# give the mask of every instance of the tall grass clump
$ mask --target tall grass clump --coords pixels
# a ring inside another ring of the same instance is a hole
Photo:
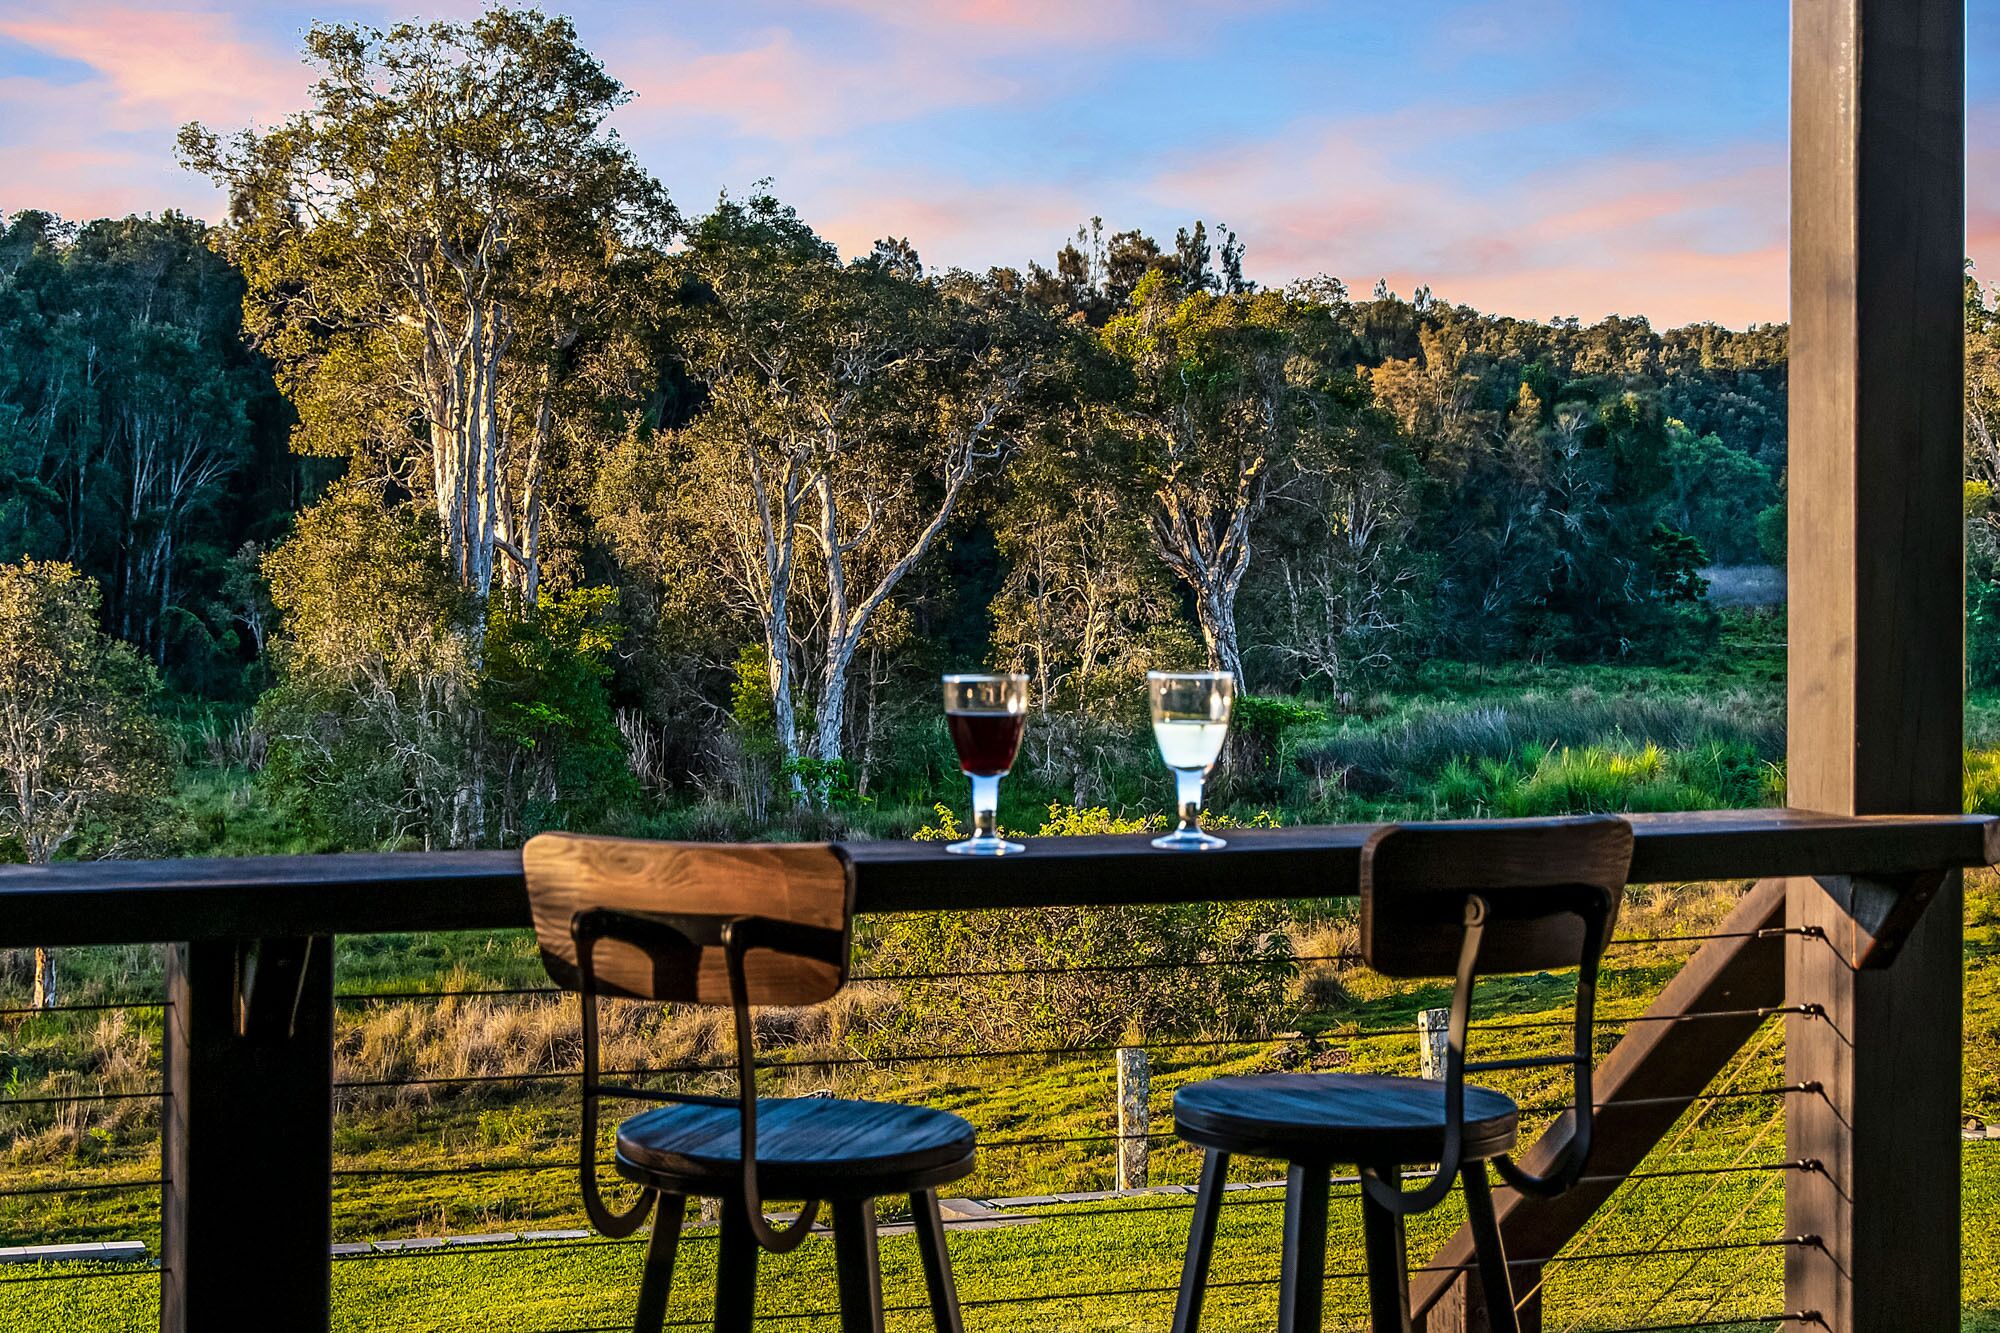
[[[1967,749],[1964,755],[1963,786],[1964,808],[1968,813],[2000,814],[2000,749]]]
[[[1718,697],[1687,695],[1608,696],[1586,688],[1559,695],[1531,693],[1510,701],[1421,709],[1395,725],[1352,730],[1297,744],[1294,751],[1298,764],[1309,771],[1344,773],[1347,790],[1359,795],[1384,795],[1442,776],[1448,765],[1486,760],[1511,762],[1525,752],[1600,747],[1625,753],[1652,745],[1663,751],[1695,751],[1714,746],[1740,747],[1759,760],[1773,761],[1783,756],[1785,741],[1782,713],[1769,701],[1739,693]]]
[[[1635,747],[1592,746],[1528,749],[1505,759],[1451,759],[1431,781],[1407,793],[1431,817],[1524,817],[1602,812],[1650,812],[1751,807],[1768,804],[1782,796],[1777,768],[1743,745],[1712,742],[1686,751],[1670,751],[1651,743]]]
[[[1513,698],[1467,703],[1418,702],[1376,723],[1350,721],[1340,729],[1295,744],[1293,761],[1313,792],[1311,817],[1337,819],[1452,818],[1606,811],[1659,811],[1768,805],[1782,800],[1783,716],[1775,698],[1749,692],[1608,694],[1585,684],[1561,693],[1532,691]]]

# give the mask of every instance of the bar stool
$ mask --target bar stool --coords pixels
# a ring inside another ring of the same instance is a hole
[[[1359,1173],[1372,1326],[1376,1333],[1408,1333],[1411,1328],[1404,1218],[1439,1204],[1459,1176],[1492,1326],[1498,1333],[1518,1333],[1513,1292],[1486,1173],[1488,1160],[1512,1187],[1546,1198],[1568,1189],[1581,1177],[1589,1150],[1593,1115],[1591,1038],[1597,971],[1629,871],[1633,831],[1620,818],[1589,817],[1483,823],[1390,826],[1373,835],[1361,853],[1360,937],[1363,960],[1377,971],[1398,978],[1455,977],[1443,1081],[1372,1075],[1254,1075],[1203,1080],[1178,1089],[1174,1101],[1176,1134],[1206,1151],[1173,1327],[1175,1333],[1196,1333],[1229,1158],[1239,1153],[1287,1162],[1278,1333],[1316,1333],[1321,1329],[1330,1167],[1350,1163]],[[1578,967],[1572,1047],[1568,1054],[1468,1062],[1465,1049],[1472,996],[1479,974],[1537,971]],[[1517,1108],[1511,1097],[1463,1082],[1465,1074],[1553,1066],[1572,1070],[1575,1130],[1563,1155],[1546,1175],[1529,1175],[1509,1159],[1517,1134]],[[1405,1193],[1403,1168],[1436,1163],[1423,1186]]]
[[[524,868],[542,960],[554,982],[581,996],[583,1052],[581,1178],[585,1210],[596,1229],[614,1239],[633,1234],[656,1208],[633,1325],[637,1333],[658,1333],[664,1320],[687,1197],[717,1198],[722,1206],[714,1328],[720,1333],[749,1333],[760,1252],[788,1253],[806,1237],[823,1202],[831,1215],[842,1333],[882,1333],[884,1316],[877,1251],[875,1199],[907,1193],[938,1333],[963,1333],[936,1190],[974,1169],[973,1127],[955,1115],[927,1108],[835,1098],[758,1098],[750,1005],[812,1005],[832,997],[848,979],[853,895],[845,861],[832,845],[702,845],[543,833],[524,848]],[[601,995],[726,1007],[733,1011],[738,1087],[734,1098],[669,1093],[605,1082],[600,1068],[598,1002]],[[643,1192],[630,1209],[614,1212],[601,1195],[597,1173],[599,1100],[605,1096],[665,1103],[624,1120],[616,1130],[615,1168]],[[807,1201],[794,1222],[779,1229],[764,1219],[765,1196]]]

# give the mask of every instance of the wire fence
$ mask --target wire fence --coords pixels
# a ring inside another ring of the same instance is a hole
[[[1613,1035],[1650,1024],[1731,1021],[1757,1024],[1760,1035],[1707,1090],[1692,1095],[1617,1100],[1620,1107],[1671,1106],[1687,1113],[1639,1172],[1585,1176],[1581,1184],[1617,1189],[1584,1230],[1551,1259],[1514,1261],[1526,1272],[1521,1305],[1553,1293],[1544,1284],[1578,1264],[1670,1265],[1673,1271],[1650,1297],[1630,1301],[1640,1320],[1603,1333],[1645,1333],[1805,1321],[1805,1314],[1733,1305],[1766,1256],[1815,1238],[1747,1235],[1790,1173],[1818,1169],[1811,1161],[1775,1159],[1768,1148],[1788,1098],[1818,1093],[1817,1085],[1752,1080],[1779,1029],[1767,1019],[1814,1016],[1813,1006],[1785,1005],[1687,1014],[1599,1013],[1594,1027]],[[1369,1026],[1353,1022],[1308,1033],[1200,1036],[798,1056],[759,1062],[773,1072],[965,1067],[1008,1062],[1091,1062],[1128,1050],[1184,1057],[1198,1070],[1207,1055],[1351,1049],[1420,1038],[1428,1029],[1404,1023]],[[1064,968],[1009,967],[867,972],[853,979],[890,986],[1004,980],[1061,973],[1103,977],[1240,968],[1358,966],[1358,953],[1339,951],[1278,958],[1257,955],[1087,964]],[[523,1177],[576,1172],[576,1155],[489,1160],[462,1154],[444,1165],[347,1162],[332,1170],[334,1194],[371,1182]],[[337,1097],[390,1089],[520,1088],[576,1083],[575,1068],[541,1068],[336,1080]],[[640,1245],[644,1237],[615,1241],[589,1237],[373,1249],[340,1257],[341,1264],[419,1261],[520,1252],[575,1253]],[[983,1132],[982,1152],[1104,1152],[1103,1166],[1125,1144],[1173,1145],[1173,1131],[1148,1127],[1141,1132]],[[1774,1103],[1769,1116],[1726,1161],[1673,1162],[1715,1107],[1763,1098]],[[1181,1193],[1114,1191],[1107,1198],[1078,1203],[1049,1202],[1016,1211],[1116,1227],[1116,1219],[1192,1210],[1191,1186]],[[526,985],[339,992],[341,1008],[467,1000],[549,1003],[561,994],[550,986]],[[162,1191],[168,1180],[159,1174],[0,1185],[0,1205]],[[1099,1285],[963,1299],[967,1312],[1068,1302],[1173,1297],[1177,1285]],[[64,1107],[159,1101],[162,1088],[12,1091],[0,1094],[0,1116]],[[134,1282],[161,1273],[155,1265],[103,1264],[0,1273],[0,1286],[63,1282]],[[50,1008],[0,1007],[0,1020],[16,1026],[54,1017],[170,1010],[162,997],[133,996]],[[1664,933],[1614,939],[1611,951],[1705,944],[1799,931]],[[604,1071],[607,1077],[634,1080],[705,1077],[733,1070],[733,1063],[703,1059]],[[1471,1025],[1476,1035],[1568,1030],[1571,1019],[1488,1016]],[[1743,1202],[1712,1235],[1689,1241],[1682,1234],[1713,1199]],[[1237,1217],[1283,1205],[1276,1188],[1233,1193],[1222,1202]],[[1644,1217],[1646,1193],[1698,1184],[1693,1200],[1656,1217]],[[759,1323],[784,1324],[837,1319],[837,1310],[813,1309],[760,1312]],[[1216,1279],[1210,1290],[1264,1288],[1277,1280],[1272,1276]],[[1521,1103],[1525,1117],[1554,1116],[1570,1108],[1560,1099]],[[1620,1229],[1640,1244],[1594,1246],[1621,1215]],[[1419,1264],[1411,1274],[1464,1273],[1469,1266]],[[559,1329],[522,1327],[519,1333],[583,1333],[602,1325]],[[1334,1183],[1335,1198],[1359,1197],[1352,1179]],[[1365,1271],[1328,1272],[1328,1282],[1361,1281]],[[1692,1290],[1693,1316],[1681,1319],[1674,1305]],[[1585,1312],[1544,1326],[1583,1329]],[[689,1241],[713,1240],[716,1231],[696,1226],[686,1234]],[[1695,1280],[1705,1267],[1725,1260],[1729,1271]],[[1018,1182],[1012,1196],[1032,1197],[1034,1182]],[[671,1321],[669,1327],[705,1326],[706,1318]],[[928,1305],[900,1305],[889,1312],[921,1313]]]

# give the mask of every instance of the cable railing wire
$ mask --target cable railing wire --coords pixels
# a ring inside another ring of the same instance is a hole
[[[164,1187],[167,1178],[158,1176],[139,1179],[101,1182],[66,1183],[0,1188],[0,1198],[24,1197],[71,1194],[116,1192],[126,1190]]]
[[[17,1006],[0,1008],[0,1019],[19,1017],[35,1017],[59,1014],[116,1011],[161,1010],[171,1008],[170,1001],[159,1000],[125,1000],[41,1006]]]
[[[1262,1038],[1207,1038],[830,1057],[766,1062],[766,1069],[797,1069],[1102,1055],[1133,1047],[1161,1051],[1346,1043],[1419,1035],[1415,1026]],[[857,975],[855,981],[897,982],[991,979],[1058,973],[1109,975],[1230,967],[1362,962],[1358,953],[1342,952],[1281,959],[1256,957],[1173,960],[1051,968],[966,969]],[[1552,1264],[1707,1255],[1812,1243],[1807,1236],[1569,1253],[1531,1263]],[[439,1168],[339,1167],[332,1175],[349,1179],[376,1177],[410,1178],[572,1171],[577,1163],[568,1161],[471,1163]],[[644,1242],[633,1240],[529,1241],[410,1247],[345,1256],[342,1261],[559,1249]],[[433,991],[346,992],[335,998],[341,1003],[547,996],[563,993],[546,985]],[[1585,1179],[1606,1183],[1812,1170],[1814,1162],[1800,1161],[1678,1167]],[[512,1073],[354,1080],[335,1084],[346,1089],[525,1082],[578,1077],[574,1071],[534,1071]],[[1178,1288],[1162,1286],[1026,1294],[966,1300],[966,1308],[1044,1303],[1054,1301],[1173,1294]],[[984,1140],[982,1148],[1016,1148],[1172,1140],[1171,1132],[1048,1135]],[[1818,1084],[1798,1083],[1617,1102],[1619,1106],[1683,1105],[1818,1092]],[[1813,1005],[1791,1005],[1679,1015],[1603,1015],[1597,1026],[1813,1014]],[[1179,1186],[1111,1207],[1084,1207],[1070,1216],[1094,1220],[1131,1213],[1192,1210],[1194,1201],[1171,1193]],[[0,1189],[0,1198],[145,1189],[163,1186],[164,1177]],[[0,1284],[159,1275],[157,1265],[122,1264],[90,1269],[0,1277]],[[1798,928],[1759,931],[1629,937],[1610,942],[1613,949],[1809,933]],[[1697,1321],[1635,1326],[1619,1333],[1657,1333],[1799,1319],[1793,1314],[1746,1315],[1712,1320],[1713,1300]],[[41,1008],[0,1009],[0,1018],[168,1008],[166,1000],[130,1000]],[[0,1107],[157,1099],[157,1091],[78,1093],[0,1099]],[[625,1079],[724,1073],[731,1065],[685,1064],[609,1072]],[[1570,1020],[1493,1020],[1473,1025],[1477,1032],[1570,1027]],[[1270,1207],[1283,1202],[1281,1195],[1223,1199],[1229,1207]],[[788,1321],[838,1317],[838,1311],[799,1311],[759,1317]],[[1272,1278],[1212,1282],[1214,1288],[1259,1286]],[[1524,1116],[1568,1110],[1568,1104],[1521,1107]],[[1472,1265],[1432,1265],[1413,1272],[1469,1272]],[[1328,1274],[1330,1281],[1362,1279],[1366,1272]],[[1033,1208],[1068,1207],[1079,1201],[1057,1200]],[[929,1307],[915,1304],[891,1312],[920,1312]],[[672,1326],[699,1326],[700,1319]]]
[[[905,982],[974,979],[1001,979],[1031,976],[1085,974],[1117,974],[1204,969],[1208,968],[1297,966],[1317,963],[1358,964],[1366,961],[1358,950],[1332,953],[1284,956],[1235,956],[1223,958],[1152,960],[1125,963],[1046,965],[984,969],[946,969],[909,972],[855,973],[850,982]],[[365,991],[341,992],[334,997],[337,1003],[557,996],[569,993],[554,986],[533,985],[509,987],[460,988],[441,990]],[[1721,932],[1625,937],[1608,942],[1606,949],[1642,947],[1811,933],[1811,929],[1786,927],[1744,932]]]
[[[894,1064],[942,1063],[1109,1054],[1125,1049],[1168,1050],[1231,1047],[1286,1046],[1301,1042],[1338,1044],[1421,1035],[1422,1029],[1412,1026],[1352,1032],[1286,1035],[1274,1037],[1214,1037],[938,1052],[918,1051],[761,1061],[758,1067],[768,1070],[831,1068]],[[335,1081],[335,1089],[372,1089],[402,1087],[471,1085],[578,1078],[574,1070],[525,1070],[494,1073],[425,1076]],[[1659,1022],[1675,1024],[1716,1019],[1736,1019],[1815,1014],[1818,1006],[1803,1004],[1685,1013],[1598,1016],[1593,1026],[1610,1027]],[[137,1092],[64,1093],[0,1098],[0,1107],[151,1099],[162,1095],[156,1090]],[[715,1062],[606,1071],[608,1077],[636,1078],[688,1076],[732,1071],[735,1065]],[[1504,1032],[1572,1027],[1571,1020],[1490,1021],[1471,1025],[1474,1032]]]

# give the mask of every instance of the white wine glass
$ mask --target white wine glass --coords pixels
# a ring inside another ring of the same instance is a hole
[[[997,798],[1000,779],[1010,771],[1024,731],[1028,694],[1028,676],[1021,674],[950,674],[942,677],[944,706],[950,734],[959,757],[961,769],[971,780],[973,803],[973,836],[947,846],[947,852],[971,855],[1001,855],[1025,851],[1021,844],[1004,840],[998,836]]]
[[[1227,735],[1235,686],[1234,674],[1226,672],[1147,673],[1154,736],[1164,762],[1175,773],[1180,822],[1176,831],[1151,842],[1157,848],[1180,850],[1213,850],[1227,845],[1224,840],[1205,833],[1200,827],[1204,779],[1218,758]]]

